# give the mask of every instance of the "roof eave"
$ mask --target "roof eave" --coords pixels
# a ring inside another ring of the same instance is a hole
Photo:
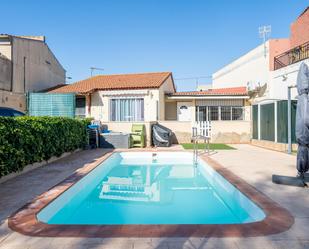
[[[171,96],[167,95],[167,98],[170,99],[248,99],[251,98],[247,95],[183,95]]]

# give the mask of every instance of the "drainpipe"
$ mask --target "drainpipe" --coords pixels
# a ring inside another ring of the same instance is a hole
[[[24,93],[26,93],[26,58],[24,55],[23,60],[23,75],[24,73],[23,77],[24,75],[23,82]]]
[[[278,119],[277,115],[278,116],[277,110],[278,106],[277,108],[278,105],[276,100],[274,103],[274,123],[275,139],[274,139],[275,141],[273,142],[277,143],[278,141],[278,132],[277,128],[278,122],[277,117]]]
[[[261,105],[259,102],[258,107],[258,140],[261,140]]]
[[[288,154],[291,154],[292,152],[292,146],[291,135],[292,137],[291,130],[291,88],[293,87],[289,86],[288,87],[288,93],[287,91],[288,99]]]
[[[86,112],[87,110],[86,116],[89,117],[91,116],[91,95],[90,93],[86,95]]]
[[[13,79],[14,75],[14,70],[13,55],[14,57],[13,51],[14,47],[13,46],[13,40],[11,36],[9,37],[11,48],[11,79],[10,92],[13,92],[13,87],[14,77]]]

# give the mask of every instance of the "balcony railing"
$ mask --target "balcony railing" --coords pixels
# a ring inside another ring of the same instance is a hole
[[[287,66],[298,62],[303,60],[309,58],[309,42],[294,48],[282,54],[275,57],[274,60],[274,70],[276,70]]]

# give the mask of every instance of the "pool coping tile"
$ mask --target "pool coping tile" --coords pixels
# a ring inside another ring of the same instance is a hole
[[[250,237],[263,236],[281,233],[289,229],[294,223],[294,217],[285,209],[242,179],[220,164],[206,155],[200,155],[200,158],[208,164],[246,196],[263,210],[266,216],[262,221],[242,224],[208,224],[190,225],[186,224],[172,225],[52,225],[41,222],[37,219],[37,215],[42,209],[86,175],[100,164],[115,152],[128,151],[130,150],[116,150],[112,152],[108,152],[92,163],[86,164],[81,168],[76,171],[70,176],[44,193],[35,198],[11,215],[8,220],[8,224],[11,229],[22,234],[30,236],[49,237],[85,237],[91,238],[128,237],[208,237]],[[137,151],[157,151],[153,149],[142,149]]]

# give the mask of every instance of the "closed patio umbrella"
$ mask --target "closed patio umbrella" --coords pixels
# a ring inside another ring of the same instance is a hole
[[[309,70],[308,66],[304,63],[302,63],[299,70],[297,78],[297,85],[298,97],[296,117],[296,139],[298,144],[297,159],[297,166],[298,176],[304,178],[304,173],[308,171],[309,167],[309,99],[308,95],[309,89]]]

